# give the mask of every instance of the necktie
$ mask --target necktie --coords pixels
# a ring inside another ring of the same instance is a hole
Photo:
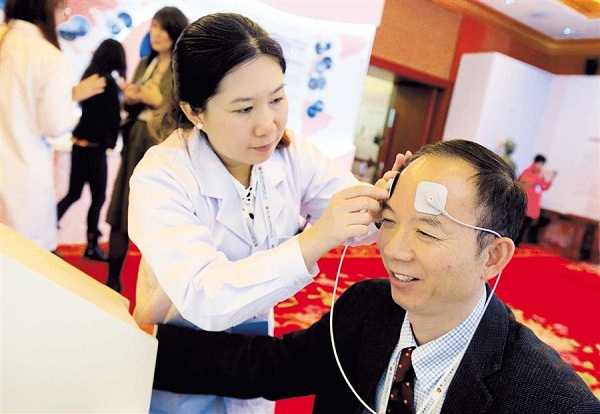
[[[411,360],[411,355],[415,347],[410,347],[402,349],[401,357],[395,374],[387,407],[387,414],[414,414],[414,392],[413,383],[415,375]]]

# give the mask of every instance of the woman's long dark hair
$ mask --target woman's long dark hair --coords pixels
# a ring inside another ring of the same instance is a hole
[[[82,79],[86,78],[93,74],[110,74],[114,71],[117,71],[119,75],[124,78],[126,71],[126,59],[124,49],[120,42],[112,39],[106,39],[101,43],[93,54],[91,62],[84,72]]]
[[[152,19],[158,21],[160,25],[168,34],[173,43],[171,50],[172,53],[175,43],[184,29],[188,26],[189,22],[186,16],[176,7],[164,7],[157,11]],[[149,61],[150,61],[159,54],[152,49],[149,55]]]
[[[60,49],[56,32],[55,10],[58,4],[62,3],[66,0],[6,0],[4,12],[5,14],[5,22],[9,22],[14,19],[24,20],[37,26],[43,34],[45,39]]]

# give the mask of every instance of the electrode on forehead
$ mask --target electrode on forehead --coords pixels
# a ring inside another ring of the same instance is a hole
[[[444,185],[437,183],[424,181],[418,184],[414,202],[414,206],[417,212],[434,215],[439,215],[444,212],[447,198],[448,190]]]

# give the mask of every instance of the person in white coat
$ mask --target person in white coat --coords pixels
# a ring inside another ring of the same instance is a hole
[[[130,181],[129,234],[142,253],[137,285],[135,319],[140,323],[169,323],[214,331],[241,332],[250,335],[272,333],[273,306],[291,296],[310,283],[318,272],[317,261],[327,251],[344,243],[371,242],[373,216],[379,212],[381,200],[388,199],[382,185],[360,184],[349,171],[341,171],[313,145],[286,129],[288,110],[284,86],[285,60],[280,45],[253,21],[238,14],[221,13],[202,17],[186,28],[176,43],[173,58],[174,88],[170,111],[161,124],[169,131],[178,126],[165,141],[149,149],[136,168]],[[205,395],[181,395],[154,390],[150,412],[239,413],[268,413],[274,411],[274,403],[263,399],[241,400]],[[303,230],[299,217],[313,217],[313,225]],[[398,167],[404,160],[402,156],[397,161]]]
[[[70,131],[76,125],[75,102],[84,100],[103,91],[107,80],[96,75],[85,79],[72,88],[72,72],[68,60],[60,51],[55,28],[64,14],[64,0],[7,0],[5,6],[5,21],[0,27],[0,88],[2,95],[0,102],[0,140],[2,147],[0,154],[0,221],[47,250],[54,251],[57,246],[57,222],[56,199],[53,180],[53,151],[47,137],[57,137]]]

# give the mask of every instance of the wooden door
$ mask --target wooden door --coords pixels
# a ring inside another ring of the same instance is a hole
[[[397,153],[404,153],[408,150],[414,152],[424,145],[430,142],[429,137],[433,116],[435,111],[439,93],[438,88],[416,82],[406,81],[396,81],[395,97],[392,106],[395,115],[393,122],[388,122],[385,138],[380,160],[383,167],[380,172],[382,174],[392,168]]]

